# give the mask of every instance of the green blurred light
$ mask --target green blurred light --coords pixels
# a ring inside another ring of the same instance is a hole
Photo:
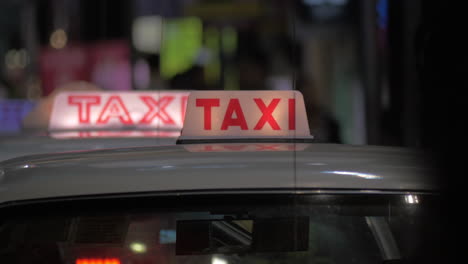
[[[221,69],[221,64],[219,56],[220,46],[220,35],[218,29],[213,27],[211,27],[206,30],[205,35],[205,43],[207,48],[211,51],[212,57],[208,63],[206,64],[204,74],[205,72],[205,81],[209,84],[215,84],[220,79]]]
[[[202,39],[203,29],[201,20],[196,17],[185,17],[187,18],[168,19],[164,21],[164,30],[160,58],[161,76],[165,79],[169,79],[173,77],[177,74],[181,73],[189,69],[193,66],[202,45]]]
[[[230,55],[234,53],[236,51],[237,47],[237,33],[235,29],[231,27],[227,27],[222,29],[222,44],[223,52]]]

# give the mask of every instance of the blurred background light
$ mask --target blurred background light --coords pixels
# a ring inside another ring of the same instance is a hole
[[[159,16],[143,16],[135,19],[132,26],[132,38],[133,44],[136,50],[147,53],[154,54],[159,53],[161,45],[161,38],[163,30],[163,18]]]
[[[159,239],[159,243],[162,244],[168,244],[175,243],[176,241],[176,230],[166,229],[162,229],[160,230]]]
[[[416,195],[408,195],[406,196],[405,197],[405,201],[410,204],[415,204],[419,203],[419,199],[418,198]]]
[[[414,45],[423,48],[424,38],[418,34],[426,1],[350,0],[295,0],[291,1],[241,0],[212,1],[208,0],[134,0],[70,1],[45,0],[41,1],[1,1],[0,38],[0,99],[39,99],[68,82],[80,80],[91,82],[106,90],[123,91],[136,89],[253,90],[285,90],[296,88],[304,94],[312,134],[321,142],[407,146],[420,146],[432,140],[421,137],[425,132],[421,127],[425,97],[420,85],[417,65],[426,61],[419,58]],[[2,107],[0,131],[17,129],[18,119],[9,108]]]
[[[135,88],[138,89],[147,89],[150,84],[151,72],[149,65],[147,61],[143,59],[138,59],[135,63],[135,64],[133,68],[133,72]]]
[[[13,49],[6,52],[5,57],[5,66],[9,69],[21,69],[26,67],[29,63],[30,59],[28,54],[26,50],[25,49],[21,49],[17,50]]]
[[[223,258],[215,256],[213,256],[212,260],[212,264],[228,264],[228,261]]]
[[[62,29],[57,29],[52,33],[50,37],[50,41],[49,41],[51,46],[56,49],[60,49],[64,48],[67,44],[68,38],[66,32]]]
[[[164,37],[162,40],[160,59],[161,75],[164,79],[169,79],[173,77],[177,74],[185,71],[192,67],[196,60],[202,45],[202,35],[203,29],[201,20],[196,17],[187,17],[183,18],[178,18],[165,20],[164,27]]]
[[[309,5],[326,5],[324,4],[333,5],[337,5],[339,6],[347,4],[348,0],[303,0],[303,3]]]
[[[141,254],[146,252],[147,250],[147,248],[145,244],[140,242],[134,242],[130,244],[130,249],[135,253]]]

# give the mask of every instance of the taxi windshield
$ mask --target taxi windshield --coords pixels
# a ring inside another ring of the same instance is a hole
[[[324,194],[290,195],[206,195],[148,198],[124,198],[105,200],[87,200],[68,202],[55,202],[15,208],[4,208],[0,223],[0,259],[5,263],[62,263],[85,264],[164,263],[209,263],[216,264],[251,263],[438,263],[440,250],[440,224],[437,212],[439,203],[437,195],[380,194],[376,195],[352,194],[328,195]]]

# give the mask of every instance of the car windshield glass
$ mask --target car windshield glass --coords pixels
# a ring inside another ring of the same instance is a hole
[[[0,258],[3,263],[63,263],[86,264],[153,263],[205,263],[220,264],[243,263],[421,263],[431,263],[437,261],[440,246],[438,242],[440,225],[437,210],[439,204],[437,195],[327,195],[234,195],[228,196],[210,195],[146,198],[132,198],[113,200],[93,200],[69,202],[54,202],[49,204],[3,209],[0,224]]]

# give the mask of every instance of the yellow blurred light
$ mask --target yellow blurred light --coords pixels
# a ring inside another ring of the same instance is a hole
[[[26,67],[29,63],[29,56],[26,50],[22,49],[18,50],[12,49],[7,52],[5,56],[5,64],[8,69],[14,69],[19,68],[21,69]]]
[[[66,32],[62,29],[57,29],[51,34],[50,39],[50,44],[53,48],[57,49],[61,49],[65,47],[67,44],[68,38]]]
[[[16,62],[15,64],[16,58],[16,50],[10,50],[6,53],[5,58],[5,64],[7,68],[12,69],[16,67]]]
[[[145,253],[147,250],[147,248],[145,244],[138,242],[134,242],[130,244],[130,248],[133,252],[138,253]]]
[[[25,68],[29,62],[29,57],[27,51],[23,49],[22,49],[17,52],[18,61],[18,67],[23,68]]]

